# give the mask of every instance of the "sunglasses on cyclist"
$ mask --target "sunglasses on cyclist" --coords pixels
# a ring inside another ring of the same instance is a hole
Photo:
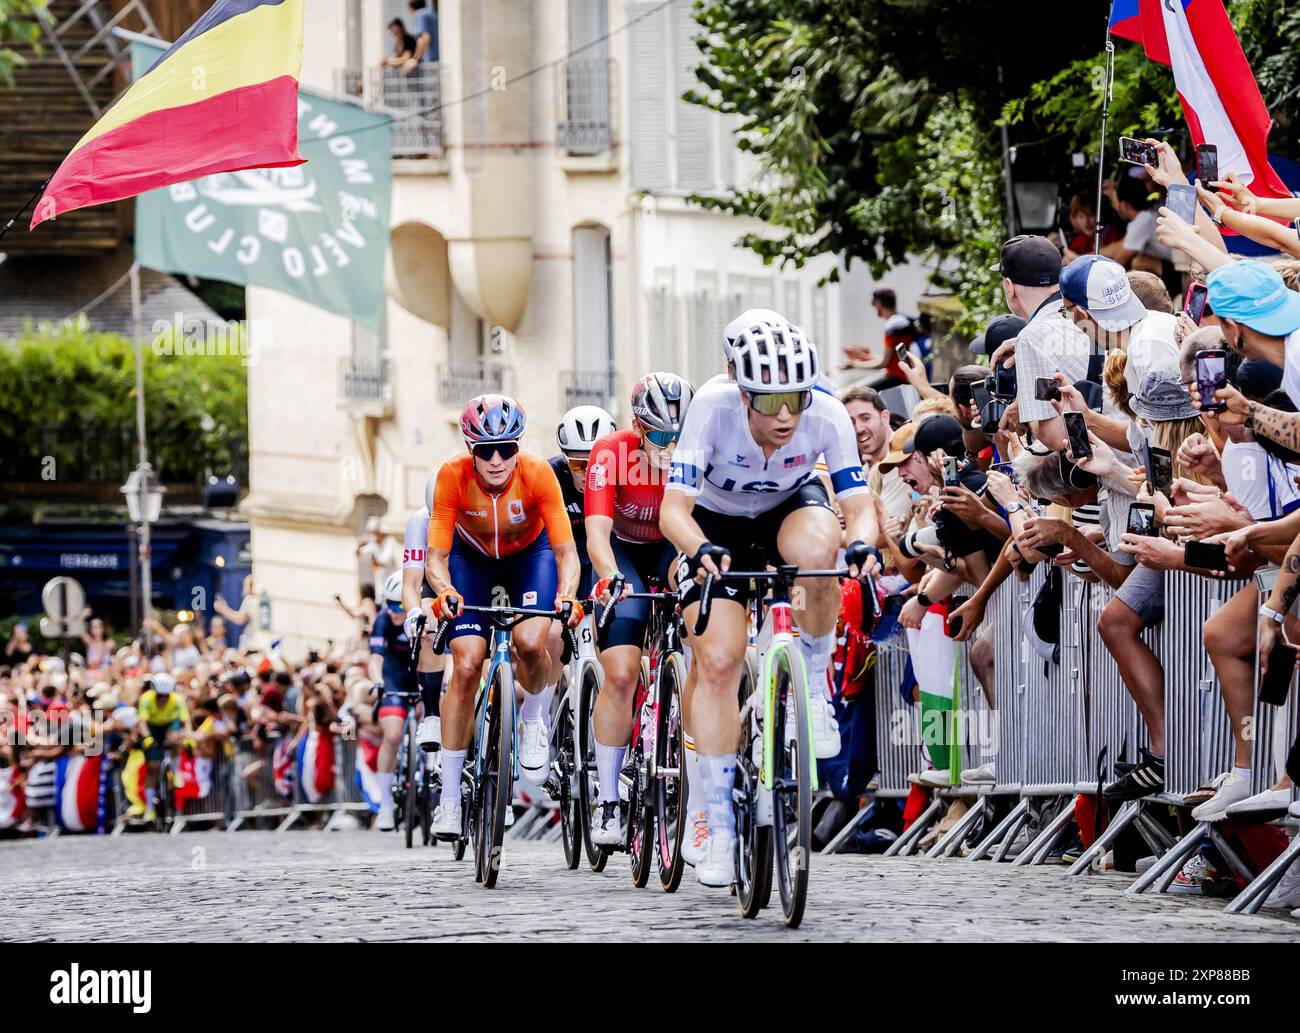
[[[650,444],[660,448],[665,448],[677,441],[679,437],[679,432],[643,429],[645,438]]]
[[[589,465],[589,457],[585,455],[580,456],[570,455],[566,454],[564,458],[567,465],[570,469],[579,472],[585,471]]]
[[[502,460],[509,460],[516,456],[519,450],[519,443],[515,440],[505,442],[499,442],[477,443],[472,446],[472,452],[475,458],[489,463],[495,454],[499,454]]]
[[[763,416],[777,416],[783,408],[788,408],[791,413],[800,413],[812,405],[812,390],[768,393],[749,392],[751,407]]]

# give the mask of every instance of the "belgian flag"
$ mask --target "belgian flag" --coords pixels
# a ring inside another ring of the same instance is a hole
[[[54,173],[34,211],[31,227],[75,209],[122,199],[150,190],[222,172],[299,165],[297,96],[303,45],[303,0],[219,0],[167,50],[147,74],[138,79],[81,139]]]

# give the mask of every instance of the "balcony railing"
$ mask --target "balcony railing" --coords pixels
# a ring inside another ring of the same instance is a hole
[[[385,402],[391,400],[391,390],[388,360],[362,360],[347,358],[340,360],[338,370],[340,398],[353,403]]]
[[[392,152],[395,157],[442,157],[444,149],[439,63],[426,61],[408,73],[394,67],[347,67],[336,69],[336,89],[341,93],[361,99],[366,106],[387,109],[393,116],[392,131]]]
[[[504,384],[504,367],[499,366],[459,365],[443,365],[438,368],[439,399],[444,404],[460,405],[481,394],[502,392]]]
[[[571,59],[558,65],[557,100],[557,146],[575,155],[595,155],[610,151],[613,141],[612,108],[610,88],[612,61],[600,59]]]
[[[564,408],[587,404],[608,408],[616,390],[616,374],[612,371],[599,371],[567,370],[561,372],[561,400]]]

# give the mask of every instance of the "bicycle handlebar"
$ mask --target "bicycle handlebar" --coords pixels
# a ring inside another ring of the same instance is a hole
[[[494,627],[507,631],[511,630],[525,620],[537,617],[563,621],[567,624],[571,611],[571,604],[566,602],[561,610],[547,610],[512,607],[484,607],[469,605],[461,605],[458,614],[473,613],[484,615]],[[447,637],[451,628],[452,619],[442,619],[435,630],[432,648],[436,654],[441,654],[444,650]],[[425,619],[422,615],[418,620],[418,631],[412,651],[414,657],[418,652],[416,646],[424,628]]]
[[[604,630],[614,612],[616,606],[620,598],[627,579],[620,573],[611,579],[609,591],[610,595],[610,601],[596,620],[597,630]]]
[[[707,628],[711,613],[712,592],[714,584],[719,581],[740,580],[774,581],[779,582],[793,581],[802,578],[845,578],[850,576],[848,569],[812,570],[801,570],[791,565],[785,565],[774,570],[754,571],[737,571],[727,570],[717,574],[707,573],[703,584],[700,599],[700,606],[694,626],[694,636],[702,635]]]

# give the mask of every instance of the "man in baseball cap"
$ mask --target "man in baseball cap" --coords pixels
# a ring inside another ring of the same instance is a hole
[[[1127,272],[1119,262],[1099,255],[1087,255],[1077,259],[1063,270],[1060,283],[1065,309],[1076,326],[1104,351],[1119,350],[1126,352],[1125,379],[1129,395],[1135,395],[1147,373],[1157,369],[1177,371],[1178,367],[1178,347],[1175,340],[1176,318],[1172,313],[1148,311],[1133,291]]]
[[[1063,313],[1059,283],[1061,275],[1061,252],[1045,237],[1024,235],[1009,239],[1003,246],[998,266],[1008,309],[1027,322],[1016,335],[1014,344],[1004,343],[999,351],[986,346],[995,363],[1013,357],[1017,386],[1016,412],[1021,423],[1029,425],[1035,438],[1054,450],[1064,450],[1068,443],[1064,423],[1051,401],[1035,398],[1036,380],[1053,378],[1060,371],[1070,383],[1087,379],[1092,343]]]

